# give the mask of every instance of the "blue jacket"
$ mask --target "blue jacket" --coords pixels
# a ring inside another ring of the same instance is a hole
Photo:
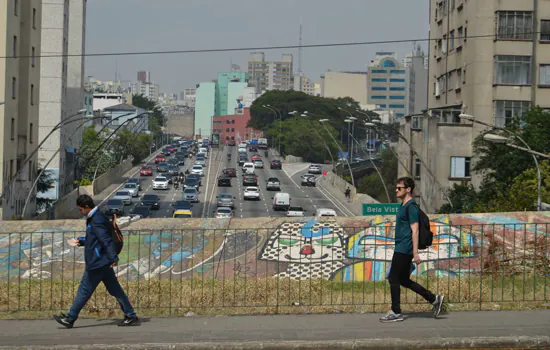
[[[119,260],[112,240],[111,235],[113,229],[112,224],[106,216],[98,209],[91,217],[86,219],[86,236],[78,238],[80,246],[84,246],[85,250],[85,260],[86,270],[91,270],[103,267],[106,265],[110,265]]]

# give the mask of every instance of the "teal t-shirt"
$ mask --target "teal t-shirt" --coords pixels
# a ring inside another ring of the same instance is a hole
[[[400,207],[396,216],[395,248],[395,252],[398,252],[404,254],[413,255],[412,231],[410,227],[411,223],[419,223],[419,211],[418,206],[415,201],[412,199]],[[409,213],[407,221],[407,209]]]

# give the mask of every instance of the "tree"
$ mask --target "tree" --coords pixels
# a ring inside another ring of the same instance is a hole
[[[96,169],[98,169],[97,177],[111,168],[117,165],[117,162],[111,157],[103,157],[94,153],[97,148],[101,145],[107,136],[105,131],[100,136],[93,126],[90,126],[84,130],[82,140],[82,146],[78,152],[78,176],[80,180],[84,180],[88,183],[93,180]],[[103,148],[100,152],[105,152]],[[98,162],[101,158],[101,163]]]
[[[39,176],[36,188],[37,188],[36,204],[36,208],[37,212],[42,212],[50,208],[55,200],[50,198],[40,197],[39,194],[48,192],[52,187],[55,182],[53,175],[50,171],[46,170],[40,175],[43,169],[37,169],[37,176]]]
[[[378,167],[389,193],[391,202],[395,202],[397,198],[396,198],[394,189],[396,184],[398,169],[398,160],[390,149],[385,149],[380,152],[381,165]],[[379,174],[373,169],[373,172],[359,180],[358,185],[358,191],[361,193],[365,193],[377,200],[384,203],[388,200],[384,187],[384,185],[381,181]]]
[[[117,133],[116,138],[108,151],[112,153],[119,162],[121,162],[131,156],[133,157],[133,163],[134,165],[139,163],[149,155],[152,140],[151,136],[141,133],[136,134],[127,129],[123,129]]]
[[[132,100],[132,104],[137,107],[143,109],[148,110],[153,112],[150,117],[149,122],[149,128],[153,135],[156,136],[162,133],[161,127],[166,126],[166,119],[160,107],[153,101],[141,94],[139,95],[133,95]]]
[[[479,198],[478,194],[475,189],[471,183],[464,182],[460,184],[454,184],[451,190],[447,193],[451,202],[453,203],[453,208],[447,203],[441,206],[438,212],[443,214],[456,213],[470,213],[477,212],[477,208],[479,204]]]

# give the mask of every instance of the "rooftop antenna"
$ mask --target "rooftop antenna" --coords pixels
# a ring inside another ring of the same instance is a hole
[[[299,43],[298,62],[298,72],[301,76],[302,70],[302,17],[300,17],[299,37]]]

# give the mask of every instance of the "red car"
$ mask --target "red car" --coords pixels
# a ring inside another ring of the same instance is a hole
[[[235,140],[229,140],[227,144],[229,145],[227,146],[235,146]]]
[[[166,157],[164,156],[157,156],[155,159],[155,164],[157,164],[161,162],[166,162]]]
[[[282,162],[279,160],[274,160],[272,161],[271,161],[270,165],[270,169],[282,169]]]
[[[252,161],[261,160],[262,160],[262,157],[259,155],[254,155],[251,157]]]
[[[171,152],[169,153],[174,153],[175,149],[175,148],[171,146],[167,146],[166,148]]]
[[[152,176],[153,174],[152,169],[153,168],[149,166],[145,166],[140,169],[140,176]]]

